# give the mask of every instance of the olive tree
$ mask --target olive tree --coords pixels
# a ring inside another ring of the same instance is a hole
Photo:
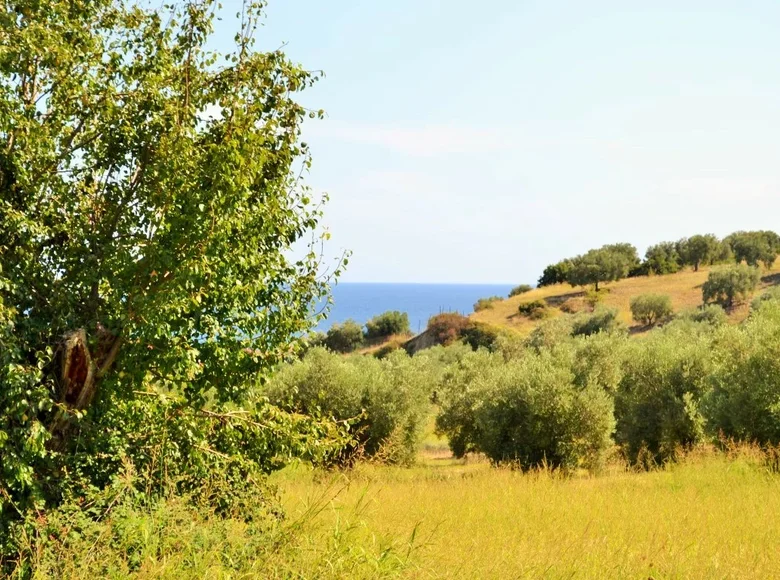
[[[633,247],[625,244],[610,246],[605,246],[599,249],[595,249],[573,259],[571,268],[567,275],[567,281],[573,286],[580,286],[593,285],[598,292],[600,283],[619,280],[626,277],[631,269],[638,261],[636,257],[636,251]],[[633,252],[629,251],[629,247]]]
[[[297,340],[312,325],[312,307],[328,291],[313,240],[321,212],[299,179],[310,163],[308,147],[299,140],[303,118],[321,115],[299,105],[295,96],[318,76],[290,62],[281,51],[259,52],[252,48],[262,2],[245,2],[233,51],[220,55],[208,50],[216,1],[188,2],[157,10],[142,2],[9,0],[0,14],[0,354],[0,505],[8,498],[39,500],[46,485],[59,490],[58,459],[78,449],[80,456],[100,447],[91,464],[108,455],[107,474],[118,467],[106,448],[134,428],[124,420],[155,392],[169,392],[179,407],[169,417],[211,417],[222,403],[237,402],[278,362],[294,351]],[[186,449],[210,448],[190,429]],[[312,239],[308,251],[293,253],[292,249]],[[181,456],[176,466],[201,462]],[[209,400],[212,415],[200,413]]]
[[[727,308],[732,307],[736,302],[745,300],[754,292],[760,282],[760,274],[757,268],[744,264],[740,264],[710,272],[707,280],[702,287],[704,304],[715,303]]]
[[[719,241],[717,237],[711,234],[704,235],[695,235],[689,238],[681,240],[677,243],[677,251],[681,259],[683,265],[693,266],[694,271],[698,271],[701,265],[710,263],[716,255],[719,249]]]
[[[767,267],[771,267],[775,260],[780,249],[780,240],[775,232],[768,231],[753,231],[749,232],[737,232],[727,237],[727,240],[732,250],[735,259],[737,263],[744,262],[752,266],[756,266],[761,262]]]
[[[673,314],[673,310],[670,296],[665,295],[651,294],[644,294],[632,298],[630,301],[630,309],[634,320],[649,326],[651,326]]]

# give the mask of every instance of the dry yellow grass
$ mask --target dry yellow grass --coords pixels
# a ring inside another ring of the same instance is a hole
[[[320,514],[319,531],[312,529],[310,551],[322,550],[320,542],[333,542],[333,529],[351,529],[351,549],[375,554],[387,549],[402,561],[393,575],[418,578],[777,578],[780,560],[775,540],[780,536],[780,478],[767,472],[758,460],[749,456],[730,458],[714,453],[697,454],[666,470],[647,473],[631,473],[619,470],[599,477],[563,478],[550,473],[526,474],[491,467],[485,463],[467,464],[441,459],[413,469],[367,466],[329,478],[302,469],[281,474],[284,502],[291,515],[305,512],[309,498],[332,494],[326,510]]]
[[[675,312],[699,306],[702,302],[702,285],[707,279],[709,268],[703,268],[698,272],[687,270],[674,274],[661,276],[646,276],[626,279],[603,286],[608,291],[603,302],[605,306],[618,308],[622,321],[629,325],[633,325],[629,305],[632,297],[647,293],[665,294],[670,296]],[[518,306],[522,303],[540,299],[547,301],[552,307],[553,316],[562,314],[556,304],[564,301],[568,298],[574,302],[581,301],[585,289],[572,287],[568,285],[556,285],[536,289],[524,294],[494,303],[493,307],[470,315],[475,320],[512,329],[524,335],[529,334],[539,322],[518,314]],[[780,273],[780,264],[763,272],[762,288],[771,285],[771,276]],[[731,319],[736,322],[744,318],[747,313],[747,307],[741,307],[731,313]]]

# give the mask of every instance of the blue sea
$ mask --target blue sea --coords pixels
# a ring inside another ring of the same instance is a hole
[[[496,295],[506,297],[513,286],[509,284],[486,285],[476,284],[412,284],[378,283],[340,283],[332,289],[333,303],[328,319],[318,325],[317,330],[325,331],[335,323],[341,323],[348,319],[352,319],[361,324],[373,317],[389,310],[396,310],[408,313],[411,330],[416,333],[425,329],[429,318],[442,312],[457,312],[466,315],[472,312],[474,303],[479,299]]]

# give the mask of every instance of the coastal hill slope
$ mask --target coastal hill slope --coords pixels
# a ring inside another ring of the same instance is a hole
[[[630,327],[633,333],[640,333],[647,330],[632,320],[630,309],[630,298],[643,294],[664,294],[670,296],[675,313],[700,306],[702,302],[702,285],[707,279],[709,271],[714,268],[702,267],[698,272],[688,269],[674,274],[643,276],[628,278],[605,285],[601,305],[618,309],[620,319]],[[490,307],[471,314],[472,319],[499,327],[509,328],[523,335],[529,334],[540,322],[518,312],[518,307],[522,304],[542,299],[548,306],[548,318],[563,315],[565,310],[574,311],[586,310],[585,289],[564,284],[557,284],[534,289],[523,294],[492,303]],[[771,269],[762,269],[762,279],[756,295],[767,288],[780,282],[780,259]],[[749,304],[742,304],[729,311],[729,317],[732,322],[738,322],[744,319],[749,311]]]

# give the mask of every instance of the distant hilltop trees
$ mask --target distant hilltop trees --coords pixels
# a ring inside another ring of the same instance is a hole
[[[590,250],[584,254],[562,260],[546,267],[538,281],[538,287],[569,282],[573,286],[594,286],[597,291],[600,284],[619,280],[628,277],[654,274],[659,275],[675,273],[688,266],[697,272],[701,266],[732,263],[754,266],[761,264],[768,268],[772,266],[780,252],[780,235],[772,231],[761,230],[757,231],[738,231],[722,239],[712,234],[695,235],[675,242],[671,241],[661,242],[649,247],[641,261],[635,246],[626,243],[612,244]]]

